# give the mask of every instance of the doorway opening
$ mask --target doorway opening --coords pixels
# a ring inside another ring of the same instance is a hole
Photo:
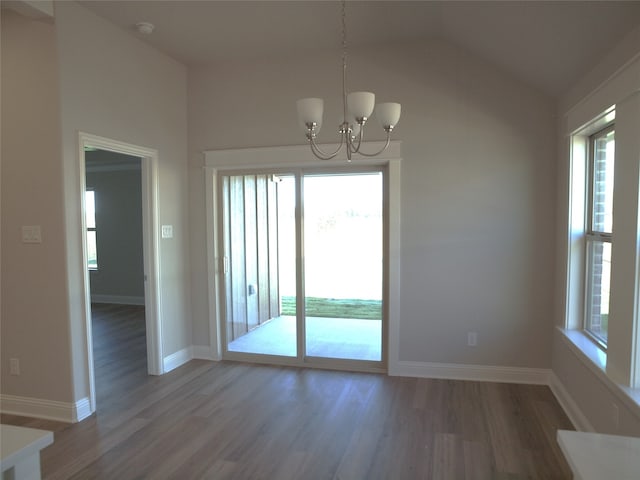
[[[96,375],[101,379],[100,398],[104,399],[111,393],[126,391],[141,376],[162,373],[162,349],[158,299],[158,286],[156,172],[157,152],[147,149],[87,134],[80,133],[81,204],[83,236],[83,255],[87,348],[91,411],[96,411]]]
[[[220,243],[223,253],[223,357],[255,360],[256,356],[277,361],[340,367],[381,369],[384,365],[385,298],[384,287],[385,257],[384,168],[374,167],[360,170],[311,171],[225,174],[219,177],[221,233]]]
[[[112,395],[118,395],[147,375],[147,368],[142,227],[142,183],[141,158],[88,147],[85,150],[85,212],[87,255],[87,268],[89,272],[94,368],[96,380],[96,395],[99,402],[105,401]]]

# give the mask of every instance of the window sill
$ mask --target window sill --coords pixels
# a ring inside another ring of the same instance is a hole
[[[579,360],[591,371],[595,374],[602,383],[624,404],[637,416],[640,418],[640,388],[635,389],[616,383],[609,378],[606,373],[607,355],[602,349],[582,331],[565,329],[557,327],[558,331],[561,333],[561,337],[574,353]]]

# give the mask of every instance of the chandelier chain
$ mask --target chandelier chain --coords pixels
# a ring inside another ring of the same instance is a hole
[[[342,20],[342,40],[343,54],[343,58],[346,59],[347,42],[346,21],[346,0],[342,0],[341,14]]]
[[[347,122],[347,88],[346,83],[347,61],[347,43],[346,20],[346,0],[342,0],[341,5],[342,29],[342,62],[343,66],[342,73],[342,84],[343,106],[343,122]]]

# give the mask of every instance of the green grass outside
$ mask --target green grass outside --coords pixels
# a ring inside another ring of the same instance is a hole
[[[318,317],[341,318],[363,319],[382,320],[382,302],[378,300],[346,299],[318,298],[319,297],[306,297],[306,315],[310,317]],[[295,316],[295,297],[281,297],[282,307],[281,314]]]

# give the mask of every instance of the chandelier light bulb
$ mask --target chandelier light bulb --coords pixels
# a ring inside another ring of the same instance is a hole
[[[322,122],[324,103],[323,99],[319,98],[305,98],[297,101],[297,109],[299,122],[306,132],[308,130],[307,126],[310,124],[316,124],[316,132],[321,127]]]
[[[362,118],[366,119],[370,117],[373,112],[375,104],[375,94],[368,92],[353,92],[348,94],[347,99],[347,106],[348,112],[352,114],[357,120]]]
[[[351,134],[353,138],[358,137],[359,133],[360,135],[361,128],[360,124],[356,123],[355,124],[351,124],[352,134]]]
[[[401,113],[401,105],[398,103],[388,102],[390,103],[383,103],[376,105],[375,112],[378,119],[380,123],[385,130],[389,129],[393,129],[397,124],[399,120]]]

